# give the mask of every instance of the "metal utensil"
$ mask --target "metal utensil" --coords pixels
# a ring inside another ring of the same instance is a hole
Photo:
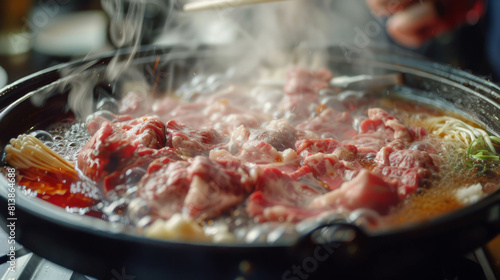
[[[404,84],[404,79],[402,73],[396,73],[394,74],[382,75],[378,76],[368,75],[344,76],[340,76],[332,78],[330,82],[331,87],[336,88],[346,89],[353,90],[372,90],[395,86]],[[257,81],[257,85],[264,86],[269,86],[282,87],[285,85],[285,81],[262,80]]]
[[[201,0],[197,1],[188,3],[183,6],[183,12],[190,12],[206,10],[217,9],[222,9],[235,7],[240,6],[258,4],[270,2],[286,1],[288,0]]]

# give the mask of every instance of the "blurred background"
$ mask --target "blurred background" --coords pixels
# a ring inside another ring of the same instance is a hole
[[[333,44],[345,46],[347,52],[356,53],[370,49],[381,49],[419,56],[467,70],[491,80],[498,81],[486,56],[484,40],[488,33],[486,16],[474,24],[463,26],[416,49],[405,48],[393,42],[384,30],[385,20],[372,15],[364,0],[349,1],[317,0],[284,2],[258,5],[260,7],[226,7],[213,11],[190,13],[184,13],[180,10],[184,2],[164,0],[141,0],[147,3],[140,32],[139,44],[158,44],[163,45],[182,44],[190,46],[201,44],[225,44],[251,37],[258,42],[272,41],[276,44],[296,46],[309,42],[325,45]],[[134,34],[127,36],[139,24],[139,20],[131,18],[130,3],[138,0],[115,1],[111,0],[91,0],[87,1],[67,0],[28,0],[2,1],[0,7],[0,87],[29,74],[56,64],[112,50],[117,47],[127,47],[134,43]],[[275,39],[278,33],[280,42]],[[288,34],[286,38],[280,34]]]
[[[7,77],[4,81],[10,83],[22,77],[47,67],[53,65],[83,56],[90,52],[99,51],[106,49],[107,17],[102,10],[99,0],[82,1],[68,0],[52,0],[48,1],[36,0],[19,0],[15,1],[0,1],[0,66],[5,69]]]

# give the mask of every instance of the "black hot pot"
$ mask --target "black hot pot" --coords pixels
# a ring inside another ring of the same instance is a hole
[[[111,279],[119,274],[136,279],[379,279],[391,278],[420,279],[429,271],[453,264],[455,256],[464,254],[482,245],[500,233],[500,190],[478,202],[453,212],[427,221],[375,232],[367,231],[350,224],[334,223],[328,226],[332,236],[321,242],[314,238],[316,231],[304,236],[294,244],[272,245],[222,245],[155,240],[135,234],[133,229],[94,218],[67,213],[62,209],[44,201],[17,193],[16,202],[16,240],[31,251],[57,264],[100,279]],[[326,53],[326,63],[333,72],[348,75],[380,73],[400,73],[404,74],[405,86],[412,91],[390,91],[390,94],[398,94],[463,114],[485,127],[493,134],[500,135],[500,87],[470,73],[421,59],[376,51],[372,54],[346,58],[340,47],[330,47]],[[94,77],[89,87],[102,87],[111,94],[119,92],[124,80],[134,79],[134,75],[124,73],[124,79],[117,79],[109,83],[104,76],[107,64],[127,61],[130,51],[124,50],[106,56],[56,66],[26,77],[2,89],[0,93],[0,128],[0,147],[5,147],[9,140],[27,131],[38,129],[72,114],[67,105],[69,92],[78,80],[89,81],[88,77]],[[196,49],[145,47],[140,50],[130,62],[131,67],[147,74],[139,79],[160,91],[174,89],[193,74],[211,71],[224,71],[239,60],[238,51],[215,51],[209,48]],[[8,186],[4,176],[0,177],[0,202],[1,224],[5,231],[8,223],[7,206]],[[236,68],[236,73],[246,71],[244,67]]]

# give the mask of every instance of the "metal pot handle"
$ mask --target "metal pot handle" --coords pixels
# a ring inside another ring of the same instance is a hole
[[[369,246],[369,239],[366,233],[359,227],[354,224],[345,222],[345,220],[340,221],[335,221],[318,226],[301,237],[298,240],[291,248],[293,256],[302,261],[312,257],[318,261],[323,261],[331,257],[349,260],[362,259],[366,254],[371,246]]]

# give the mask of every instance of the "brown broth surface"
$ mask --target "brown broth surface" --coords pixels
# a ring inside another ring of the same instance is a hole
[[[438,175],[431,178],[430,185],[423,188],[395,208],[387,215],[383,217],[381,228],[396,226],[428,219],[460,208],[465,206],[454,197],[457,189],[479,182],[496,186],[500,184],[499,176],[482,176],[473,170],[465,168],[465,144],[457,142],[450,142],[444,143],[439,137],[435,137],[435,141],[446,146],[445,153],[440,155],[445,160],[444,168]],[[52,176],[36,178],[23,177],[20,183],[30,189],[38,193],[39,197],[61,207],[74,210],[69,212],[78,212],[106,219],[99,207],[104,198],[98,195],[97,187],[80,182],[60,182]],[[357,108],[350,106],[352,115],[363,113],[370,107],[381,107],[401,120],[408,126],[418,126],[427,116],[437,116],[450,115],[468,121],[454,113],[440,110],[427,105],[401,99],[384,98]],[[51,148],[68,160],[74,163],[80,149],[89,139],[84,123],[73,120],[66,120],[47,129],[54,139]],[[374,163],[373,161],[360,162],[366,168],[371,169]],[[78,209],[86,209],[79,212]]]

